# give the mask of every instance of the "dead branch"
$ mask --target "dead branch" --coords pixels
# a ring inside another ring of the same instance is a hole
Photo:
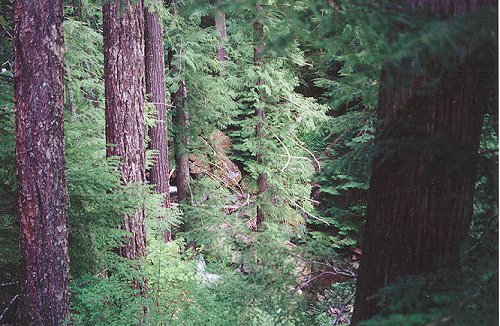
[[[0,316],[0,321],[2,320],[8,310],[14,302],[19,296],[19,294],[16,294],[8,304],[6,308],[5,308]]]

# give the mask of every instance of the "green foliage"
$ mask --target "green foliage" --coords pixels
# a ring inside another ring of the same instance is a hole
[[[318,300],[312,304],[312,306],[308,313],[313,317],[317,325],[325,326],[330,325],[334,325],[345,326],[349,325],[350,320],[353,309],[355,289],[355,282],[351,281],[348,282],[332,284],[330,289],[325,290],[324,294],[318,294]]]
[[[18,244],[17,240],[19,231],[17,223],[16,180],[15,153],[14,122],[14,112],[12,102],[12,86],[8,83],[0,76],[0,142],[2,145],[0,147],[0,248],[0,284],[0,306],[6,307],[12,299],[18,292],[18,287],[16,283],[18,271]],[[2,309],[2,315],[6,314],[7,318],[9,312]]]
[[[435,274],[422,276],[410,276],[401,278],[391,285],[379,291],[378,296],[380,305],[383,309],[382,315],[361,324],[364,325],[397,325],[403,322],[408,325],[424,325],[444,323],[450,323],[458,325],[464,325],[479,324],[484,325],[495,324],[498,320],[498,308],[496,304],[498,300],[498,271],[482,275],[455,273],[447,271]]]
[[[374,111],[377,105],[381,64],[388,61],[408,76],[427,68],[436,79],[453,71],[464,59],[464,46],[491,57],[497,49],[495,11],[486,8],[448,20],[382,0],[364,1],[177,1],[172,11],[160,2],[145,1],[147,7],[162,16],[165,33],[165,48],[171,50],[171,57],[166,56],[168,93],[175,93],[184,82],[188,91],[181,108],[190,113],[190,152],[209,168],[192,177],[189,200],[178,207],[162,208],[162,198],[147,185],[121,186],[117,158],[106,158],[104,102],[102,25],[100,7],[94,0],[77,0],[65,4],[65,139],[68,182],[71,273],[71,325],[348,325],[352,311],[356,262],[351,259],[352,249],[359,246],[366,208],[376,123]],[[498,123],[494,108],[486,117],[482,136],[472,224],[464,249],[461,272],[404,277],[378,293],[383,313],[364,325],[420,325],[446,323],[471,326],[496,323],[498,290]],[[13,282],[17,276],[17,229],[12,57],[10,41],[11,17],[0,13],[0,60],[0,216],[0,283]],[[144,260],[130,261],[118,256],[114,250],[125,242],[126,232],[118,228],[124,214],[132,214],[140,207],[146,207],[147,255]],[[238,166],[243,178],[238,184],[230,184],[211,169],[222,162],[210,138],[215,130],[230,136],[232,144],[225,154]],[[222,43],[211,19],[217,8],[226,12],[228,39],[224,44],[229,60],[221,64],[216,57],[216,49]],[[266,220],[258,232],[251,231],[257,207],[265,212]],[[262,172],[268,176],[269,191],[258,195],[257,178]],[[15,284],[0,295],[1,308],[18,292]],[[257,41],[265,44],[261,63],[256,67],[253,54]],[[336,276],[331,286],[313,282],[323,273]],[[263,24],[264,38],[259,40],[253,27],[256,20]],[[146,106],[146,126],[153,126],[152,106]],[[164,243],[164,232],[173,231],[176,240]],[[174,139],[180,131],[169,123],[169,136]],[[255,115],[257,109],[265,112],[265,121]],[[137,285],[146,281],[146,297]],[[10,1],[0,1],[0,8],[10,8]],[[148,151],[148,167],[154,154]]]

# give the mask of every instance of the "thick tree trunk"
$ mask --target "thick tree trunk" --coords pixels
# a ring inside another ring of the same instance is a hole
[[[382,123],[377,132],[377,147],[384,150],[376,155],[373,165],[363,247],[363,254],[358,278],[355,307],[351,325],[375,316],[380,310],[373,295],[380,289],[392,283],[398,276],[413,275],[436,271],[440,268],[458,268],[460,244],[470,224],[474,184],[477,165],[477,155],[484,109],[489,95],[485,93],[489,88],[485,83],[489,65],[478,61],[474,55],[469,55],[469,59],[459,69],[442,76],[436,87],[429,87],[430,75],[424,72],[420,77],[409,80],[402,76],[394,66],[388,65],[383,69],[379,97],[378,116]],[[462,14],[471,9],[460,5],[462,1],[421,1],[413,0],[409,3],[418,9],[427,6],[450,16]]]
[[[218,47],[217,52],[217,57],[220,62],[224,64],[227,60],[227,56],[226,51],[224,45],[227,40],[227,32],[226,25],[225,14],[222,10],[217,10],[215,14],[215,25],[216,29],[219,33],[221,40],[221,45]]]
[[[262,56],[264,49],[264,39],[263,24],[257,19],[254,23],[255,40],[254,55],[254,66],[258,67],[262,65]],[[257,118],[256,131],[257,144],[262,143],[264,136],[262,130],[266,120],[266,113],[264,109],[260,108],[255,108],[255,114]],[[258,195],[261,196],[266,193],[268,189],[267,176],[265,173],[260,173],[257,180],[258,190]],[[262,205],[257,205],[256,224],[256,229],[258,229],[265,219],[265,213]],[[258,147],[257,151],[256,160],[257,164],[263,164],[262,155],[263,149]],[[263,85],[266,81],[259,80],[256,85]],[[257,12],[263,10],[261,6],[257,4]],[[261,100],[263,100],[262,95],[260,95]]]
[[[17,0],[14,4],[14,42],[15,60],[14,65],[17,172],[19,183],[18,205],[20,228],[20,300],[19,309],[20,325],[62,325],[68,316],[69,302],[68,284],[69,278],[69,262],[67,246],[67,196],[64,151],[63,105],[64,96],[63,61],[63,1],[37,1]]]
[[[151,147],[157,154],[151,170],[150,181],[154,186],[157,193],[164,194],[164,204],[166,208],[170,205],[169,184],[169,171],[168,150],[167,127],[167,113],[165,81],[165,73],[163,35],[163,28],[162,23],[158,15],[145,8],[145,60],[146,92],[148,95],[148,101],[156,106],[155,118],[158,122],[150,130]]]
[[[145,183],[145,159],[144,90],[144,14],[142,1],[132,1],[114,0],[103,4],[104,40],[106,120],[106,142],[112,145],[107,148],[107,156],[119,156],[121,161],[120,170],[123,184]],[[144,223],[144,208],[139,208],[135,215],[123,216],[122,228],[131,233],[128,243],[123,247],[119,249],[119,254],[124,257],[134,259],[145,256],[145,249],[146,237]]]

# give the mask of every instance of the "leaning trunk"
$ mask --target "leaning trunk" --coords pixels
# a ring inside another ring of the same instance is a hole
[[[116,156],[120,158],[120,168],[122,183],[126,185],[145,182],[145,136],[144,113],[144,13],[141,1],[126,1],[114,0],[103,4],[105,77],[105,96],[106,108],[105,112],[106,124],[106,143],[111,145],[107,147],[107,157]],[[144,223],[144,210],[141,206],[135,214],[123,216],[122,229],[130,232],[130,240],[118,251],[121,256],[131,259],[144,257],[146,238]]]
[[[377,133],[376,147],[385,151],[377,153],[373,163],[363,247],[363,255],[359,273],[352,325],[371,318],[380,311],[374,296],[378,290],[392,283],[399,276],[416,275],[435,271],[439,268],[458,268],[460,245],[470,225],[474,184],[477,165],[477,155],[484,109],[490,96],[486,82],[488,73],[488,64],[477,60],[475,55],[469,54],[467,59],[458,70],[441,75],[436,87],[430,87],[431,75],[425,71],[418,78],[406,79],[395,66],[387,65],[383,69],[379,96],[378,117],[382,121]],[[447,7],[449,16],[465,13],[459,5],[444,6],[440,1],[434,0],[431,8],[443,10]],[[411,5],[418,8],[423,6],[420,1],[412,0]]]
[[[14,2],[14,42],[15,60],[14,65],[17,173],[19,184],[18,205],[20,229],[20,300],[19,309],[20,325],[62,325],[68,317],[69,303],[68,283],[69,279],[69,262],[67,246],[67,197],[64,149],[63,106],[64,101],[63,58],[63,1],[31,1],[19,0]]]

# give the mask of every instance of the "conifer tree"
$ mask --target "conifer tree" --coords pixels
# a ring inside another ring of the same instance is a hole
[[[19,183],[18,196],[18,206],[20,230],[19,241],[21,267],[20,272],[20,304],[18,308],[21,325],[62,325],[68,316],[69,306],[69,294],[68,290],[69,272],[67,217],[67,197],[64,146],[63,107],[64,109],[63,46],[63,1],[30,1],[18,0],[14,6],[14,41],[15,61],[14,65],[17,175]]]
[[[176,166],[177,198],[179,203],[185,201],[188,196],[188,191],[190,178],[189,161],[189,145],[190,139],[189,135],[190,117],[188,108],[186,107],[187,89],[185,80],[179,80],[177,91],[171,95],[171,103],[174,110],[173,122],[174,128],[174,151]],[[182,47],[179,47],[179,53],[175,53],[174,48],[170,47],[169,54],[169,66],[171,75],[174,76],[181,73],[182,63]],[[176,0],[170,0],[171,14],[177,15]],[[180,56],[179,63],[179,67],[175,66],[172,62],[174,54]]]
[[[189,135],[190,117],[188,109],[186,106],[187,88],[184,81],[180,81],[179,84],[178,91],[172,95],[172,104],[175,110],[174,123],[175,134],[174,145],[176,168],[177,194],[178,202],[184,202],[187,198],[190,179],[189,160]]]
[[[108,157],[116,156],[120,158],[120,168],[122,183],[126,185],[145,182],[145,139],[144,106],[145,101],[144,86],[144,12],[142,2],[114,0],[110,2],[104,2],[103,9],[104,49],[106,137],[107,149],[106,153]],[[144,209],[140,208],[133,214],[123,216],[122,229],[131,233],[128,242],[118,251],[121,256],[132,259],[145,256],[146,237],[144,223]]]
[[[264,46],[264,27],[258,16],[262,11],[262,6],[258,3],[256,8],[257,12],[257,17],[254,23],[255,42],[254,47],[254,55],[253,60],[254,66],[258,67],[262,65]],[[262,143],[263,134],[262,132],[266,119],[266,113],[264,108],[260,107],[261,103],[259,106],[255,108],[255,114],[258,119],[255,129],[256,139]],[[267,192],[268,188],[266,173],[262,172],[258,175],[257,183],[258,187],[258,195],[262,195]],[[265,214],[262,207],[257,206],[256,227],[257,229],[261,225],[265,218]],[[262,149],[258,147],[256,158],[257,164],[262,164]],[[263,80],[258,80],[257,85],[259,86],[265,83]],[[258,94],[260,98],[264,95]]]
[[[379,313],[375,295],[378,290],[394,282],[397,277],[433,272],[440,268],[458,269],[461,243],[469,227],[472,214],[472,200],[477,167],[477,156],[484,111],[488,104],[490,87],[485,82],[489,65],[473,47],[461,48],[454,68],[441,71],[434,66],[423,66],[418,75],[409,73],[412,64],[411,60],[387,63],[382,72],[377,113],[381,121],[376,140],[378,148],[384,148],[384,152],[377,153],[373,163],[362,258],[357,285],[356,302],[352,322],[352,326]],[[426,10],[449,18],[463,15],[483,5],[491,5],[492,1],[471,2],[468,6],[462,1],[425,1],[409,0],[405,2],[418,12]]]
[[[151,147],[156,153],[153,165],[151,171],[150,181],[154,186],[157,193],[165,194],[164,206],[168,207],[170,202],[169,185],[168,137],[167,136],[167,110],[166,97],[164,52],[163,37],[163,26],[159,15],[149,8],[145,8],[145,62],[146,92],[148,95],[148,101],[154,105],[156,109],[154,116],[156,120],[155,125],[150,129]],[[151,4],[161,5],[161,1],[155,1]]]

